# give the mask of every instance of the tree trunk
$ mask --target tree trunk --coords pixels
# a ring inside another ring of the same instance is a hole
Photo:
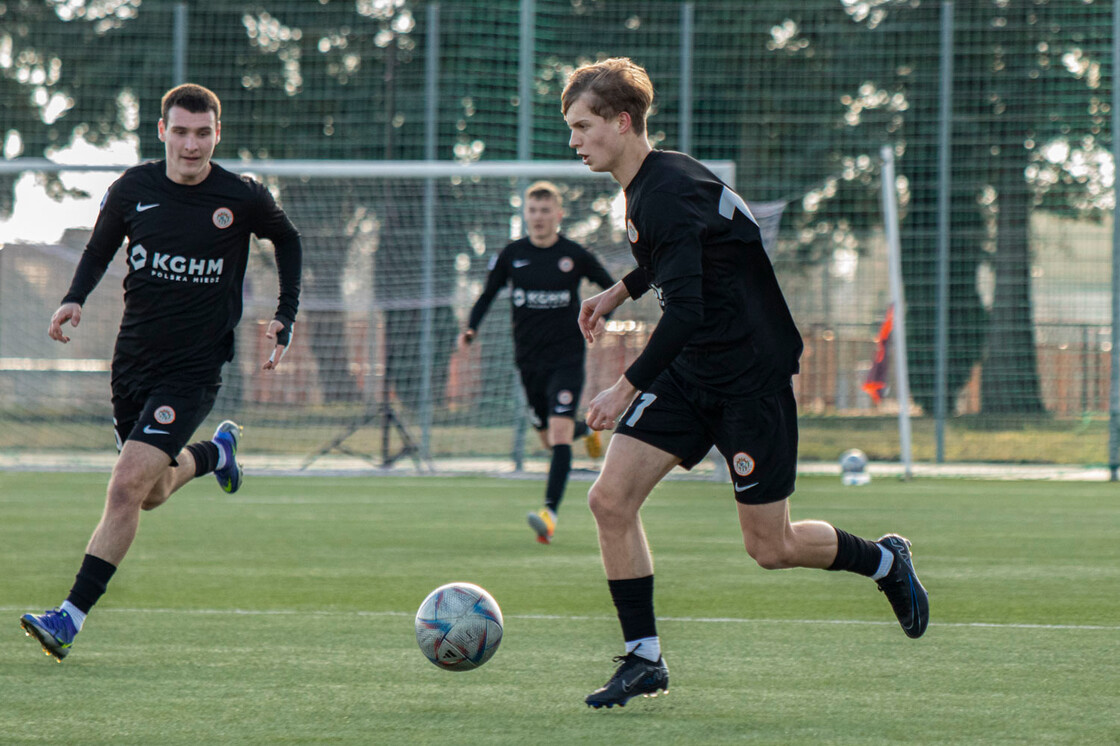
[[[1041,398],[1037,366],[1031,293],[1030,248],[1030,199],[1020,161],[1008,157],[998,172],[999,178],[998,189],[997,248],[993,263],[995,285],[987,352],[984,362],[981,386],[981,411],[985,414],[1038,414],[1046,411]],[[1021,148],[1004,146],[1002,152],[1017,153]]]

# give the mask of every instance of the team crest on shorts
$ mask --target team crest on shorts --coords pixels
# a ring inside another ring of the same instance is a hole
[[[747,476],[752,473],[755,467],[755,461],[750,455],[744,452],[739,452],[733,457],[732,462],[735,473],[740,476]]]
[[[566,273],[571,271],[574,267],[574,262],[570,257],[564,256],[559,260],[558,265],[561,271]]]
[[[561,390],[557,395],[557,399],[558,403],[562,405],[566,405],[571,404],[573,400],[573,396],[571,391],[567,390]]]
[[[172,424],[176,418],[175,410],[170,406],[164,405],[157,408],[153,415],[156,422],[162,425],[167,425]]]
[[[234,221],[234,216],[231,210],[226,207],[221,207],[214,211],[212,218],[213,224],[218,228],[223,230],[231,226]]]
[[[637,230],[632,220],[628,219],[626,223],[627,231],[627,236],[630,243],[637,243],[639,235]]]

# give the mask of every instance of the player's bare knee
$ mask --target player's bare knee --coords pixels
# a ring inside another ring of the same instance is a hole
[[[107,493],[107,508],[111,511],[115,510],[130,511],[135,510],[143,501],[148,490],[130,479],[114,477],[110,483]]]
[[[110,508],[131,511],[139,509],[150,510],[165,500],[169,487],[169,481],[162,477],[153,482],[150,476],[134,470],[121,470],[114,473],[108,486],[107,501]]]
[[[599,526],[608,526],[623,524],[633,520],[633,512],[625,508],[622,494],[604,485],[600,481],[596,481],[591,488],[588,495],[589,507],[596,521]]]
[[[172,469],[168,469],[166,473],[152,486],[141,505],[141,509],[145,511],[153,510],[166,502],[173,492],[174,478]]]
[[[144,500],[141,504],[141,509],[145,511],[150,511],[158,507],[164,503],[168,496],[165,491],[161,491],[153,490]]]
[[[600,486],[598,482],[594,482],[588,493],[588,505],[594,517],[598,521],[601,514],[607,513],[607,505],[610,499],[607,491]]]
[[[745,537],[744,542],[747,553],[762,569],[771,570],[783,569],[791,566],[786,544],[782,542],[770,541],[763,539],[753,539]]]

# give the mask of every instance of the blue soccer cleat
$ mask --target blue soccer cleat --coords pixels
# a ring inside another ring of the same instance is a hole
[[[879,589],[885,594],[891,605],[904,632],[911,638],[918,638],[924,633],[928,625],[929,615],[928,593],[921,584],[913,567],[910,550],[910,541],[896,534],[886,534],[875,542],[894,554],[894,561],[888,574],[877,582]]]
[[[240,438],[242,434],[242,427],[231,420],[226,420],[219,424],[212,439],[225,456],[225,466],[214,472],[219,485],[224,491],[231,494],[236,492],[241,486],[243,471],[236,457]]]
[[[72,619],[68,613],[57,608],[46,611],[42,615],[25,614],[20,618],[20,623],[26,634],[37,639],[41,645],[45,653],[54,657],[59,663],[68,655],[78,631]]]

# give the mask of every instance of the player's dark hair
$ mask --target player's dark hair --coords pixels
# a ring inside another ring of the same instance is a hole
[[[220,122],[221,116],[221,106],[219,98],[210,90],[200,85],[187,83],[177,86],[168,91],[161,100],[161,117],[166,121],[171,108],[177,106],[191,113],[204,113],[210,111],[215,112],[215,120]]]
[[[542,180],[532,183],[527,189],[525,195],[527,199],[554,199],[558,205],[562,205],[563,201],[558,187],[551,182]]]
[[[587,95],[587,103],[592,113],[607,119],[624,112],[629,113],[635,133],[641,135],[645,133],[646,118],[653,101],[653,86],[645,69],[628,58],[610,58],[594,63],[586,64],[576,69],[569,78],[562,95],[562,113],[566,115],[570,107],[582,96]]]

